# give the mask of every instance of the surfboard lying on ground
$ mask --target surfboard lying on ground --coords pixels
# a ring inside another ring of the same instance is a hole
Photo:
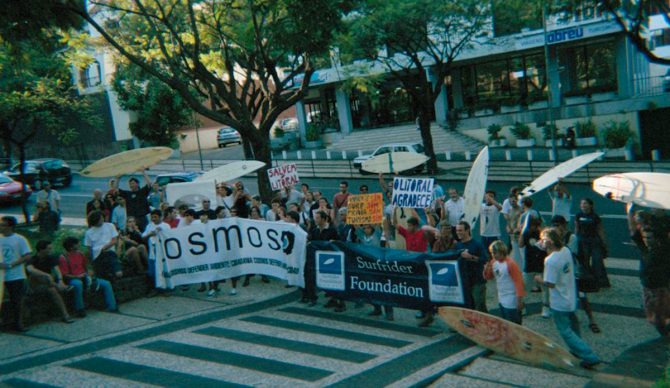
[[[488,147],[484,147],[480,152],[477,157],[471,168],[468,176],[463,194],[464,200],[464,215],[463,219],[469,223],[473,229],[479,216],[484,195],[486,191],[486,186],[488,173],[489,155]]]
[[[218,182],[227,182],[254,172],[265,166],[265,163],[253,160],[246,161],[236,161],[213,169],[208,171],[196,179],[196,181],[211,181],[215,180]]]
[[[607,175],[594,180],[592,187],[594,191],[606,197],[620,202],[631,203],[631,202],[641,206],[664,209],[670,209],[670,174],[666,173],[626,173]]]
[[[425,163],[429,158],[423,154],[407,152],[392,152],[376,156],[364,162],[361,167],[365,171],[376,174],[383,173],[390,173],[401,172],[411,170]]]
[[[568,160],[552,168],[537,178],[521,192],[521,197],[530,196],[540,191],[541,191],[555,183],[560,179],[568,176],[604,155],[604,152],[595,152],[576,157]]]
[[[525,327],[489,314],[458,307],[440,307],[438,311],[441,318],[453,329],[479,345],[506,356],[529,364],[541,366],[549,366],[562,369],[571,369],[579,365],[579,360],[563,348],[551,340]]]
[[[165,147],[148,147],[121,152],[99,160],[93,163],[80,171],[80,174],[87,177],[95,177],[99,178],[106,177],[114,177],[133,173],[142,168],[148,168],[157,164],[169,158],[172,154],[172,149]]]

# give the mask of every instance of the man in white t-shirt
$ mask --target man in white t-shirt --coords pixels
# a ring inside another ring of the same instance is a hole
[[[485,249],[487,250],[492,242],[499,240],[501,235],[500,228],[500,211],[502,207],[495,198],[496,194],[494,191],[487,191],[484,199],[485,201],[482,205],[480,211],[480,236]]]
[[[142,235],[143,238],[147,240],[148,254],[148,273],[151,278],[155,277],[156,271],[156,265],[158,244],[160,243],[157,235],[163,230],[171,230],[170,226],[166,223],[162,221],[162,214],[160,210],[154,210],[150,212],[150,222],[147,226]]]
[[[580,337],[579,323],[575,312],[577,308],[577,289],[572,255],[569,249],[564,246],[562,237],[556,228],[549,228],[542,231],[541,236],[541,242],[546,248],[548,255],[545,260],[544,276],[537,275],[535,279],[538,283],[543,284],[549,289],[549,301],[551,313],[559,333],[568,346],[571,352],[582,360],[580,366],[589,369],[602,362],[586,342]]]
[[[43,182],[43,189],[36,194],[37,196],[36,202],[41,203],[48,202],[50,205],[52,210],[60,214],[60,207],[59,209],[61,197],[57,191],[51,188],[51,184],[47,181]]]
[[[87,217],[87,221],[89,228],[86,232],[84,238],[84,246],[88,247],[88,258],[92,264],[96,275],[104,279],[111,280],[115,277],[119,278],[123,276],[118,258],[115,249],[117,243],[118,233],[116,228],[113,224],[105,222],[103,213],[99,211],[92,211]]]
[[[4,269],[4,284],[8,291],[10,306],[12,309],[13,325],[15,330],[19,332],[24,332],[28,330],[23,324],[22,319],[25,308],[26,282],[27,278],[24,265],[30,258],[31,248],[27,240],[22,236],[13,232],[17,222],[16,218],[11,216],[5,216],[0,219],[0,249],[2,252],[2,262],[0,262],[0,268]]]
[[[569,191],[563,182],[561,180],[554,186],[552,190],[548,191],[550,197],[552,202],[552,212],[551,216],[553,217],[558,215],[563,216],[569,223],[571,216],[571,211],[572,199],[571,195]]]
[[[456,236],[455,229],[458,224],[462,218],[464,214],[464,200],[458,193],[456,189],[450,188],[448,191],[450,199],[444,203],[444,213],[443,219],[447,219],[449,223],[452,227],[452,235]]]

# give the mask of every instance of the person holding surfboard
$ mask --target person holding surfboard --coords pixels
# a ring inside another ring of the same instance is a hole
[[[560,178],[558,182],[548,193],[552,203],[552,217],[559,215],[563,217],[567,220],[570,220],[571,216],[572,197],[567,187],[563,182]]]
[[[118,185],[120,178],[117,176],[114,181],[110,181],[110,185],[115,185],[111,188],[118,190],[118,194],[126,200],[127,215],[135,217],[140,230],[144,230],[147,226],[148,222],[147,216],[150,211],[150,205],[148,199],[151,189],[152,182],[144,167],[139,170],[143,175],[145,184],[142,188],[140,186],[138,178],[132,177],[128,180],[129,190],[124,190],[119,188]]]
[[[480,211],[480,234],[482,241],[482,243],[486,249],[495,241],[500,239],[500,211],[502,210],[502,206],[496,201],[496,194],[493,190],[488,190],[485,195]]]
[[[548,253],[545,263],[544,275],[536,275],[535,280],[549,289],[549,302],[552,316],[559,333],[573,354],[582,360],[580,365],[587,369],[591,369],[602,362],[591,348],[580,336],[579,323],[575,312],[577,308],[577,288],[573,261],[572,256],[568,248],[564,246],[560,233],[554,228],[545,228],[541,234],[541,245],[545,247]]]

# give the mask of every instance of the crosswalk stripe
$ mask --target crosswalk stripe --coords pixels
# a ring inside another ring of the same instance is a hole
[[[317,381],[334,373],[327,370],[305,366],[232,352],[181,343],[160,340],[137,346],[141,349],[164,353],[193,359],[216,363],[230,365],[251,370],[298,379],[306,381]]]
[[[333,321],[355,324],[355,325],[368,327],[390,331],[394,331],[406,334],[410,334],[425,337],[433,337],[441,333],[434,330],[405,326],[384,321],[380,321],[333,313],[319,311],[317,310],[294,307],[287,307],[285,308],[278,309],[278,311],[309,316],[312,317],[327,319]]]
[[[10,378],[12,379],[5,380],[0,383],[3,386],[22,388],[51,388],[56,386],[31,381],[20,378]]]
[[[173,387],[178,386],[219,387],[244,387],[244,385],[234,384],[226,381],[218,380],[157,368],[150,367],[101,357],[94,357],[65,365],[67,367],[138,382],[160,386]]]
[[[241,319],[244,321],[275,327],[280,327],[286,329],[306,332],[310,333],[368,343],[396,348],[400,348],[411,344],[411,342],[395,339],[359,333],[309,324],[259,316],[252,316]]]
[[[300,341],[291,340],[236,330],[227,329],[216,327],[208,327],[194,331],[194,333],[204,335],[228,339],[250,343],[258,345],[283,349],[302,353],[315,355],[321,357],[336,359],[349,362],[358,363],[363,363],[375,358],[376,356],[372,354],[326,346]]]

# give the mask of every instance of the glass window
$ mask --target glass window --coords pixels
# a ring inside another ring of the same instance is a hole
[[[616,91],[617,84],[614,42],[608,42],[577,46],[563,48],[559,50],[559,61],[562,69],[561,74],[561,80],[562,92],[566,97],[581,95],[587,95],[612,91]]]

